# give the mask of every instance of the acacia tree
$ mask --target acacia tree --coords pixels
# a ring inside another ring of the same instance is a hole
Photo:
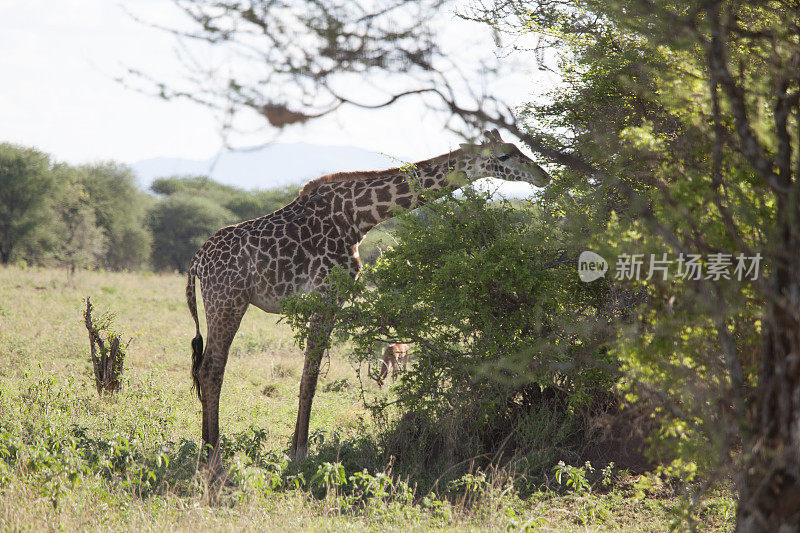
[[[39,151],[4,143],[0,145],[0,263],[6,264],[13,259],[18,248],[36,239],[37,230],[48,221],[45,208],[55,189],[56,183],[51,170],[51,162],[47,155]]]
[[[800,159],[800,15],[794,2],[779,0],[761,4],[722,0],[691,4],[658,0],[598,1],[574,0],[470,2],[461,8],[471,17],[506,33],[539,32],[543,41],[563,52],[565,88],[549,105],[532,105],[516,109],[492,96],[462,91],[437,46],[434,11],[445,7],[445,1],[383,2],[173,0],[197,25],[183,36],[225,48],[245,64],[264,69],[253,78],[228,77],[219,85],[196,75],[197,85],[179,89],[156,85],[162,97],[188,97],[208,104],[256,111],[277,127],[321,117],[343,106],[381,107],[415,96],[457,118],[463,126],[488,123],[506,129],[552,165],[556,179],[547,194],[571,217],[581,235],[599,234],[616,249],[635,243],[659,252],[764,254],[765,275],[751,284],[697,282],[682,284],[649,282],[650,306],[642,309],[642,329],[620,340],[618,351],[631,360],[630,376],[667,415],[688,420],[697,415],[711,427],[732,429],[718,449],[718,456],[731,455],[740,441],[745,452],[738,464],[739,507],[737,519],[740,530],[794,530],[800,527],[800,366]],[[386,93],[381,101],[361,102],[352,80],[376,79]],[[691,409],[713,397],[721,413]],[[693,372],[709,379],[692,379]]]
[[[220,111],[225,117],[225,127],[230,127],[237,112],[255,113],[266,119],[270,125],[280,128],[333,114],[343,107],[381,110],[408,98],[418,98],[422,104],[445,113],[448,119],[457,119],[450,127],[463,131],[483,131],[488,123],[506,129],[546,159],[586,172],[597,171],[584,159],[567,149],[558,150],[546,145],[524,128],[511,105],[485,90],[476,90],[475,72],[469,72],[442,53],[441,31],[452,21],[453,7],[464,4],[453,0],[355,0],[347,3],[330,0],[171,0],[186,16],[193,29],[165,28],[187,44],[207,45],[226,55],[225,71],[192,55],[192,46],[181,47],[187,76],[184,83],[168,84],[132,67],[125,79],[126,83],[165,99],[188,99]],[[495,78],[507,72],[504,59],[490,54],[476,66],[486,75]]]
[[[82,184],[88,196],[88,200],[94,212],[94,217],[106,240],[106,244],[101,264],[107,268],[117,270],[138,268],[147,262],[151,240],[145,220],[150,201],[149,196],[137,189],[134,175],[130,169],[117,163],[111,161],[78,167],[83,174]]]
[[[54,240],[51,251],[55,260],[69,267],[73,273],[78,268],[82,268],[100,265],[106,250],[106,239],[96,220],[92,199],[85,186],[87,176],[85,170],[62,163],[54,165],[52,172],[58,184],[57,192],[47,199],[52,214],[53,234]]]

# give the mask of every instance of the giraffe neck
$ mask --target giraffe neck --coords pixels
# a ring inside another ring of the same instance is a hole
[[[400,168],[378,173],[375,178],[348,182],[348,188],[352,194],[351,214],[354,237],[360,241],[367,232],[379,223],[396,215],[398,211],[413,209],[424,203],[425,197],[420,193],[424,190],[435,190],[459,187],[479,177],[489,170],[481,158],[458,150],[447,154]]]

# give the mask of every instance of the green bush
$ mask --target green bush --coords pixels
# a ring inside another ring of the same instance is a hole
[[[384,424],[382,444],[386,454],[396,455],[399,466],[434,475],[475,457],[485,463],[501,457],[525,460],[519,464],[530,472],[541,472],[566,452],[578,455],[582,444],[583,413],[607,398],[618,377],[617,364],[605,349],[613,334],[611,323],[620,316],[611,286],[602,280],[587,284],[579,281],[575,263],[580,251],[560,228],[559,219],[532,203],[516,208],[507,202],[496,203],[469,188],[461,197],[445,196],[400,219],[396,231],[397,245],[387,250],[356,282],[338,270],[330,275],[331,292],[327,295],[305,295],[287,300],[284,307],[302,342],[309,317],[342,300],[345,306],[336,314],[334,333],[339,339],[352,341],[356,362],[368,363],[385,343],[397,340],[411,343],[413,363],[396,388],[396,397],[378,395],[372,402],[373,411]]]

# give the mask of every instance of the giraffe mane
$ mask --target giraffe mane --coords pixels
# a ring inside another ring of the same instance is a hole
[[[404,169],[400,167],[394,167],[389,169],[376,171],[361,171],[341,172],[333,173],[321,176],[306,183],[298,194],[298,197],[310,194],[317,190],[320,186],[331,183],[343,182],[370,181],[374,179],[384,178],[400,174]],[[437,165],[454,159],[462,150],[455,150],[429,159],[417,162],[414,164],[417,168]]]

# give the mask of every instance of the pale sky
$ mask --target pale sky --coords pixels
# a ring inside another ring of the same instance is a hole
[[[78,163],[112,159],[127,163],[154,157],[210,158],[223,148],[218,120],[209,109],[184,101],[167,102],[130,90],[114,80],[128,67],[137,68],[168,81],[178,75],[180,65],[174,53],[175,43],[171,36],[138,23],[127,14],[118,0],[2,0],[0,7],[0,137],[0,142],[10,142],[38,148],[53,155],[57,160]],[[413,160],[434,156],[457,146],[458,139],[442,127],[441,117],[434,116],[418,103],[409,102],[386,112],[351,110],[341,111],[336,116],[285,129],[282,133],[267,128],[237,140],[237,145],[250,146],[277,140],[283,142],[303,141],[316,144],[354,146]],[[167,26],[180,25],[181,17],[168,0],[140,0],[124,3],[138,14]],[[517,104],[529,99],[532,76],[542,74],[525,72],[503,84]]]

